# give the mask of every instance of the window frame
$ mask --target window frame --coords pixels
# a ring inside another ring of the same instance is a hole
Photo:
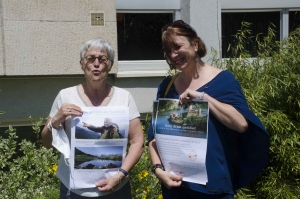
[[[118,61],[118,72],[114,75],[117,77],[150,77],[165,76],[169,69],[169,65],[167,64],[166,60],[135,60],[133,61]],[[117,10],[116,13],[172,13],[173,15],[173,20],[178,19],[179,17],[179,10],[175,10],[170,9],[166,10]]]
[[[283,9],[223,9],[225,10],[221,10],[221,15],[222,17],[222,13],[254,13],[265,12],[263,13],[268,12],[278,12],[280,15],[280,19],[279,23],[280,25],[280,29],[279,27],[280,32],[279,37],[281,42],[281,35],[282,37],[281,29],[282,31],[281,24],[282,19],[281,15],[282,17],[281,10]],[[223,53],[221,50],[220,54],[221,52],[222,59],[227,59],[229,58],[223,57]],[[221,40],[223,36],[222,33],[222,29],[220,30],[221,32],[221,36],[222,34]],[[223,25],[222,22],[223,22],[221,18],[221,26]],[[253,59],[255,59],[255,57],[250,58]],[[223,49],[223,45],[222,48],[220,49]],[[221,42],[222,44],[222,41]]]
[[[154,0],[148,1],[150,0],[116,0],[116,13],[173,13],[173,20],[180,19],[180,0]],[[165,76],[168,70],[169,70],[169,66],[165,60],[138,60],[136,61],[118,61],[118,69],[115,75],[117,77],[152,77]]]
[[[280,32],[279,37],[280,35],[280,41],[282,41],[289,36],[289,11],[300,11],[300,6],[298,0],[286,0],[286,2],[283,2],[279,0],[275,0],[271,2],[266,0],[258,0],[250,1],[253,3],[249,3],[249,1],[241,0],[222,0],[221,11],[221,13],[228,13],[228,12],[232,13],[245,12],[272,12],[279,11],[280,13]],[[221,20],[221,27],[222,25],[222,18]],[[223,57],[222,57],[222,59],[228,59]],[[254,59],[256,58],[251,58]]]
[[[300,10],[300,7],[299,0],[284,0],[286,1],[278,0],[251,0],[253,1],[245,0],[222,0],[221,5],[221,12],[259,12],[276,11],[280,11],[280,41],[288,37],[289,33],[289,11]]]
[[[296,11],[300,10],[299,0],[284,0],[286,1],[278,0],[251,0],[253,1],[245,0],[221,0],[221,12],[255,12],[280,11],[280,41],[288,37],[289,33],[289,11]],[[153,1],[145,0],[138,0],[140,1],[132,0],[116,0],[116,13],[173,13],[173,20],[177,20],[181,18],[180,13],[180,0],[151,0]],[[139,60],[137,61],[118,61],[118,72],[114,75],[117,77],[143,77],[160,76],[164,76],[169,69],[169,67],[165,60]]]
[[[222,10],[229,9],[233,10],[242,9],[258,10],[261,9],[265,10],[268,9],[282,9],[286,8],[291,9],[296,8],[300,8],[299,1],[300,0],[283,0],[285,1],[279,0],[271,0],[273,1],[267,0],[250,0],[252,1],[246,0],[222,0],[221,3],[221,8]]]
[[[287,25],[288,32],[289,34],[289,28],[290,30],[289,23],[289,15],[291,11],[295,11],[300,12],[300,8],[291,8],[293,9],[289,9],[288,12],[288,17],[287,15],[288,19],[288,22],[287,20],[288,26]]]

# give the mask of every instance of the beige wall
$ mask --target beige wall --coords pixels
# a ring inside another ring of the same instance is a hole
[[[4,55],[3,52],[4,54],[3,49],[3,36],[2,31],[3,33],[2,18],[2,7],[0,3],[0,76],[4,75],[4,58],[3,60]],[[0,2],[1,4],[1,0]]]
[[[126,63],[124,69],[120,61],[118,72],[117,49],[116,8],[116,0],[5,0],[0,0],[0,74],[0,109],[6,112],[0,116],[0,126],[15,125],[29,125],[28,116],[35,118],[48,117],[54,98],[61,89],[84,82],[84,77],[79,65],[79,51],[82,45],[88,40],[95,37],[102,37],[111,43],[116,52],[116,58],[112,73],[107,80],[110,84],[123,88],[131,92],[141,113],[151,112],[152,102],[156,97],[157,87],[164,77],[165,68],[150,62],[141,61],[137,64]],[[188,11],[186,16],[197,30],[203,28],[201,23],[197,23],[198,18],[207,21],[211,20],[215,23],[216,12],[199,12],[198,7],[203,7],[204,3],[212,9],[217,9],[215,5],[209,1],[201,0],[201,4],[196,0],[180,0],[185,2],[179,10],[178,1],[170,0],[164,0],[162,4],[158,4],[159,0],[151,1],[151,5],[156,5],[155,9],[175,9],[175,17],[180,18],[180,12]],[[105,12],[105,27],[90,27],[90,14],[93,11]],[[134,1],[136,6],[149,8],[147,0],[117,0],[127,7],[118,9],[131,9]],[[202,34],[207,35],[216,35],[210,32],[215,30],[215,25]],[[207,46],[211,46],[209,43],[210,39],[204,38]],[[214,4],[221,0],[213,0]],[[166,62],[162,61],[167,68]],[[147,5],[142,3],[147,1]]]
[[[61,75],[82,74],[79,65],[79,51],[81,47],[87,40],[97,37],[101,37],[109,41],[117,52],[116,10],[115,0],[18,0],[1,0],[2,12],[0,17],[2,17],[1,32],[2,36],[0,48],[0,75],[12,76],[27,75]],[[105,18],[105,27],[90,26],[90,12],[104,12]],[[114,67],[113,65],[112,73],[117,73],[117,53]]]
[[[79,65],[79,52],[82,45],[88,40],[95,37],[102,37],[111,43],[116,52],[116,59],[111,73],[117,73],[118,63],[117,56],[116,4],[115,6],[115,0],[0,0],[0,20],[1,18],[0,29],[0,110],[6,111],[4,115],[0,115],[0,127],[11,124],[15,126],[22,125],[30,125],[29,116],[33,118],[47,117],[50,111],[54,98],[61,89],[79,84],[84,81],[84,77]],[[131,92],[141,113],[145,113],[151,111],[152,102],[155,98],[158,85],[163,77],[141,77],[119,78],[111,74],[107,80],[111,84],[125,89]],[[94,11],[105,12],[105,27],[90,27],[90,13]]]
[[[0,114],[0,127],[11,125],[16,126],[30,125],[29,115],[34,119],[44,117],[45,118],[49,115],[52,104],[59,91],[64,88],[77,85],[85,81],[84,76],[82,75],[73,75],[69,76],[50,76],[44,77],[40,76],[30,77],[0,77],[0,110],[5,111],[5,114]],[[152,111],[152,103],[156,96],[157,88],[163,77],[116,78],[114,75],[109,75],[107,82],[112,85],[123,88],[131,92],[140,113],[147,113]]]

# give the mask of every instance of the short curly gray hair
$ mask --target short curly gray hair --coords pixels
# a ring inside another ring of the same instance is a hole
[[[114,51],[110,44],[110,43],[105,40],[101,38],[95,38],[86,42],[82,47],[80,51],[80,60],[84,60],[83,59],[88,48],[100,49],[100,51],[101,51],[105,50],[111,63],[113,63],[110,65],[113,65],[114,61],[115,52]]]

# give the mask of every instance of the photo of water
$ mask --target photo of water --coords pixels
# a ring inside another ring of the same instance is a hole
[[[194,103],[184,105],[184,106],[180,105],[178,101],[170,100],[159,100],[156,121],[156,127],[155,132],[158,134],[162,134],[176,136],[180,136],[200,138],[206,138],[207,136],[208,107],[208,102],[192,102]]]

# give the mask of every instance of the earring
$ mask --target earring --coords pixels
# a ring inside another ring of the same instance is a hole
[[[196,62],[200,62],[201,61],[201,57],[199,55],[197,51],[196,53],[195,60]]]
[[[167,58],[166,61],[169,66],[171,70],[175,69],[175,68]]]

